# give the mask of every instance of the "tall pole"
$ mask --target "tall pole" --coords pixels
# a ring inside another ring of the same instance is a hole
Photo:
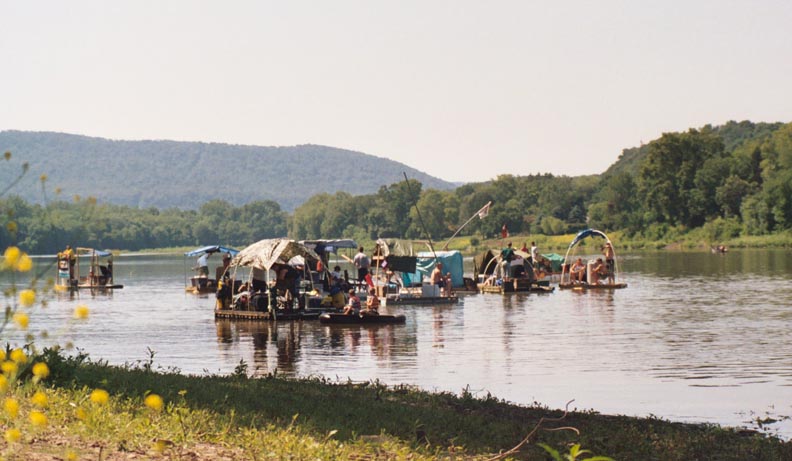
[[[433,247],[431,237],[425,226],[419,209],[417,203],[417,199],[416,199],[413,206],[414,206],[417,212],[418,217],[422,228],[427,237],[429,246],[435,260],[435,263],[437,263],[437,256]],[[409,181],[407,177],[406,172],[403,172],[408,191],[411,197],[413,196]]]

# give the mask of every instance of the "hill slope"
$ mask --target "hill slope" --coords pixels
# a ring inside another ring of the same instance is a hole
[[[424,188],[451,189],[454,185],[394,161],[352,151],[317,145],[270,147],[191,142],[159,141],[122,141],[50,132],[1,131],[0,136],[0,152],[11,151],[15,163],[29,162],[30,172],[13,191],[32,202],[40,202],[41,195],[38,179],[42,173],[48,176],[48,189],[60,188],[64,198],[76,194],[95,197],[101,202],[142,207],[170,208],[195,208],[211,199],[222,199],[238,205],[257,200],[275,200],[286,210],[291,210],[317,193],[345,191],[356,195],[376,192],[380,186],[402,181],[402,172],[424,184]],[[0,183],[7,184],[19,171],[5,165],[0,171]]]

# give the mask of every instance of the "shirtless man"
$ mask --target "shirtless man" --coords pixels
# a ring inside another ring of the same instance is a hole
[[[443,275],[442,271],[443,265],[441,262],[438,262],[435,267],[430,276],[430,283],[439,287],[440,288],[441,296],[445,296],[447,286],[447,279]]]
[[[615,268],[614,251],[610,242],[608,241],[603,248],[603,252],[605,259],[605,266],[607,273],[608,283],[612,285],[615,283]]]

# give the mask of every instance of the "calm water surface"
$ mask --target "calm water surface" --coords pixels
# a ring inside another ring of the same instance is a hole
[[[478,395],[490,394],[522,405],[537,402],[558,409],[574,398],[573,407],[614,414],[653,415],[677,421],[707,422],[748,427],[758,417],[792,415],[792,254],[787,251],[734,251],[724,256],[707,253],[647,253],[623,256],[621,277],[630,288],[609,292],[558,291],[540,295],[467,295],[455,306],[398,306],[391,311],[407,315],[407,325],[371,327],[328,327],[315,322],[281,322],[276,324],[238,321],[214,321],[213,298],[184,294],[185,262],[181,256],[117,256],[115,279],[126,287],[109,295],[81,293],[77,298],[62,294],[32,318],[31,325],[54,332],[61,343],[70,340],[94,357],[118,364],[148,360],[148,349],[156,351],[155,366],[174,367],[191,374],[230,373],[243,359],[256,374],[276,373],[291,376],[321,375],[344,380],[379,380],[389,384],[410,383],[425,389],[459,392],[466,388]],[[68,325],[69,315],[77,304],[87,304],[91,310],[89,322]],[[770,426],[775,433],[792,438],[792,424],[785,420]]]

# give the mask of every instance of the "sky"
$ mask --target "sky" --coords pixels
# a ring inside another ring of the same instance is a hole
[[[792,2],[785,0],[546,1],[318,0],[314,1],[84,0],[0,1],[0,130],[53,131],[124,140],[162,139],[273,146],[319,144],[348,149],[398,161],[448,181],[482,182],[504,174],[524,175],[546,173],[572,176],[603,173],[625,149],[649,142],[664,133],[741,120],[760,122],[792,122]]]

